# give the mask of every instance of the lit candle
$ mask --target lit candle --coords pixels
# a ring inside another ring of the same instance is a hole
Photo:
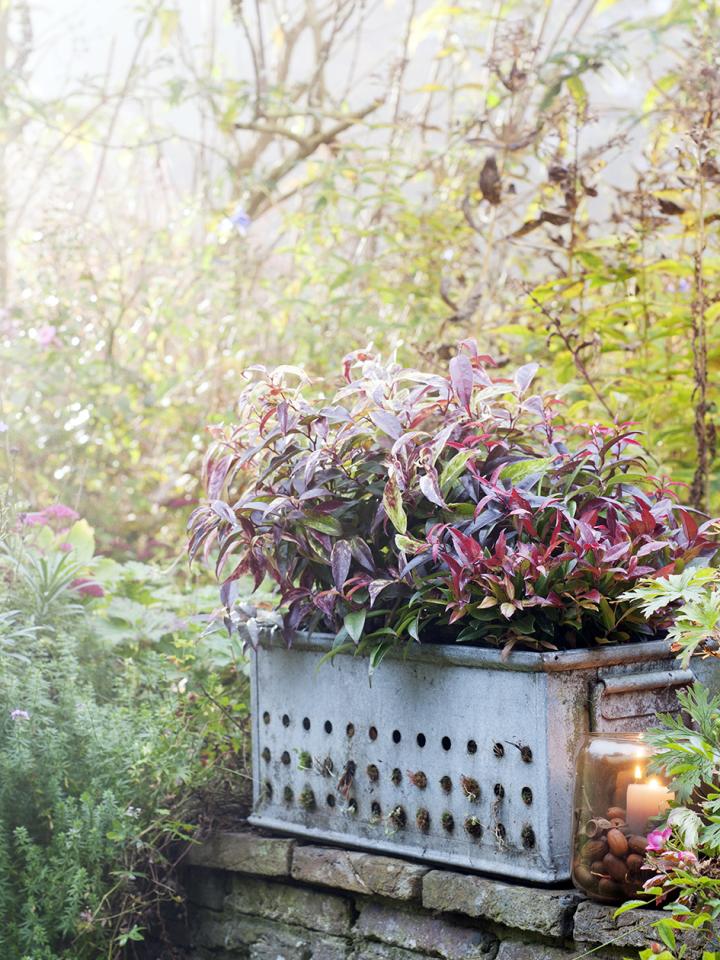
[[[626,813],[628,825],[633,829],[644,832],[650,819],[655,818],[665,810],[674,796],[657,778],[651,778],[646,782],[635,782],[628,785],[626,800]],[[641,773],[639,765],[635,770],[636,781],[640,779]]]

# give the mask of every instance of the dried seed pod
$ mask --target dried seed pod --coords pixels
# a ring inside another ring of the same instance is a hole
[[[606,873],[614,880],[619,883],[623,883],[626,879],[627,873],[627,867],[625,861],[617,857],[611,853],[607,853],[603,859],[603,866]]]
[[[634,853],[644,855],[647,847],[647,838],[639,835],[631,835],[628,840],[629,849]]]
[[[614,818],[610,820],[612,828],[618,829],[622,829],[626,827],[626,824],[624,820],[620,818]]]
[[[598,895],[611,900],[617,900],[624,897],[624,890],[622,885],[613,881],[612,879],[602,878],[598,883],[597,891]]]
[[[576,884],[583,890],[594,890],[597,883],[597,879],[584,864],[577,864],[573,871],[573,878]]]
[[[589,840],[582,849],[581,854],[582,860],[587,863],[602,859],[608,851],[609,847],[605,838],[598,838],[600,839]]]
[[[620,858],[624,857],[628,851],[628,842],[626,838],[620,830],[613,828],[607,832],[606,837],[610,852]]]
[[[630,853],[627,857],[626,862],[629,874],[638,874],[642,869],[644,861],[642,856],[636,853]]]
[[[617,806],[613,806],[608,809],[607,814],[607,819],[611,821],[617,819],[625,821],[626,817],[626,813],[625,809]]]
[[[606,833],[611,827],[610,821],[603,818],[592,818],[585,824],[584,831],[585,835],[590,839],[593,839]]]
[[[590,872],[596,876],[605,875],[606,872],[603,865],[602,860],[596,860],[591,863],[590,868]]]

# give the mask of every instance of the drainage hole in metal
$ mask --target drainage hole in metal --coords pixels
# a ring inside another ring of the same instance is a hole
[[[441,777],[439,782],[442,789],[445,793],[450,793],[452,789],[452,781],[450,776],[446,775]]]
[[[404,809],[400,804],[394,808],[388,816],[388,820],[395,829],[402,829],[406,826],[407,820],[407,816]]]
[[[308,717],[304,717],[302,721],[302,726],[305,731],[309,731],[311,728],[311,722],[309,718]]]
[[[494,786],[494,793],[497,799],[503,799],[505,795],[505,790],[503,785],[497,782]]]
[[[533,759],[533,754],[531,748],[527,746],[520,746],[520,753],[522,761],[526,763],[532,763]]]
[[[356,815],[358,811],[358,807],[357,802],[353,797],[348,801],[347,808],[347,813],[351,815]]]
[[[450,812],[446,811],[441,816],[441,824],[444,830],[448,833],[452,833],[454,830],[454,817]]]
[[[472,802],[477,802],[480,796],[480,787],[476,779],[461,775],[460,778],[460,783],[463,794]]]
[[[378,767],[374,764],[369,764],[366,769],[366,771],[368,778],[371,782],[377,782],[379,779],[379,772]]]
[[[395,744],[400,744],[402,737],[401,732],[395,728],[392,733],[392,739]]]
[[[289,727],[290,723],[290,718],[288,714],[283,714],[282,717],[282,723],[284,727]]]
[[[262,751],[261,755],[263,760],[266,762],[270,762],[271,758],[271,753],[267,745]]]
[[[270,714],[267,710],[263,714],[263,721],[265,725],[269,725],[271,719]]]
[[[273,795],[273,789],[272,784],[268,781],[264,782],[262,790],[264,798],[267,802],[271,802]]]
[[[328,794],[326,798],[326,802],[328,807],[332,808],[335,806],[336,800],[335,796],[332,794]]]
[[[430,815],[428,810],[424,808],[421,808],[417,810],[415,819],[417,827],[421,832],[425,833],[429,832],[430,826]]]
[[[452,746],[452,741],[448,736],[444,736],[441,741],[442,748],[446,751],[450,750]]]
[[[315,796],[313,790],[309,787],[305,787],[299,796],[298,800],[300,804],[305,810],[310,811],[314,810],[316,806]]]
[[[524,849],[534,849],[536,844],[536,840],[533,828],[529,824],[522,827],[521,836]]]
[[[422,733],[418,733],[416,739],[417,745],[422,749],[426,744],[426,736]]]
[[[376,726],[370,726],[368,733],[370,741],[374,741],[377,739],[378,733]]]
[[[533,794],[531,788],[526,786],[521,789],[521,796],[524,803],[528,806],[532,804],[533,800]]]
[[[380,818],[382,814],[381,805],[376,801],[371,802],[371,816],[374,818]]]
[[[479,839],[482,837],[483,829],[482,825],[476,816],[468,816],[464,822],[464,827],[467,833],[475,839]]]
[[[427,775],[422,771],[416,771],[416,772],[408,770],[407,775],[413,785],[418,788],[424,790],[427,786]]]
[[[351,739],[355,733],[355,728],[353,723],[348,723],[346,727],[346,736]]]
[[[331,734],[333,729],[332,721],[326,720],[324,724],[324,729],[327,734]]]
[[[503,842],[506,837],[506,828],[502,823],[498,823],[495,828],[495,834],[498,841]]]
[[[391,781],[395,786],[399,786],[402,781],[402,771],[398,768],[394,768],[391,774]]]
[[[493,753],[496,758],[504,758],[505,753],[504,745],[500,742],[496,742],[493,747]]]
[[[477,744],[475,740],[471,739],[467,743],[467,752],[472,755],[476,754],[477,750]]]
[[[291,757],[289,752],[286,749],[281,755],[281,760],[282,764],[287,765],[291,764]]]
[[[283,798],[286,804],[290,804],[294,801],[294,794],[292,789],[289,785],[284,787],[283,794]]]

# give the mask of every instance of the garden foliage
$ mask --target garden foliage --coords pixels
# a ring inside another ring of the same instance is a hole
[[[362,642],[377,658],[388,645],[410,639],[453,639],[502,645],[506,652],[517,643],[546,650],[649,638],[667,623],[665,612],[643,614],[625,592],[641,577],[678,571],[716,553],[708,519],[676,502],[672,485],[653,476],[633,426],[606,427],[574,423],[562,414],[556,399],[532,391],[537,364],[523,366],[510,376],[467,340],[450,362],[447,376],[382,362],[370,352],[353,353],[344,360],[344,383],[333,395],[317,395],[300,369],[255,370],[238,403],[243,417],[236,426],[217,429],[205,472],[209,502],[195,511],[191,520],[190,556],[217,548],[216,569],[223,583],[223,599],[231,610],[237,579],[251,574],[257,588],[267,577],[277,585],[288,635],[301,626],[335,632],[338,645]]]

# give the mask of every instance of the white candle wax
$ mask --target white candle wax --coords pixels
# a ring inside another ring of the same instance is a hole
[[[665,810],[674,796],[659,780],[653,778],[646,782],[637,782],[629,784],[627,789],[626,806],[627,823],[631,828],[644,831],[649,820],[656,817]]]

